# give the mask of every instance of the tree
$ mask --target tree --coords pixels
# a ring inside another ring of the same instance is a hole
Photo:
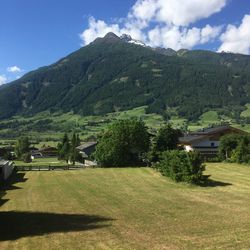
[[[68,162],[70,155],[70,144],[69,139],[67,133],[65,133],[61,143],[58,144],[58,151],[59,159],[62,159],[66,161],[67,162]]]
[[[250,161],[250,137],[249,135],[229,134],[231,135],[226,135],[221,138],[219,149],[219,154],[222,160],[228,160],[232,162],[243,163],[249,163]]]
[[[170,124],[167,125],[161,128],[160,129],[156,137],[156,141],[155,146],[156,150],[162,152],[167,150],[171,150],[176,149],[178,145],[179,137],[181,134],[181,132],[180,131],[173,128],[172,127]]]
[[[80,145],[80,138],[78,134],[74,133],[73,134],[71,140],[69,138],[67,134],[65,133],[61,143],[58,144],[58,151],[59,159],[61,159],[65,160],[68,164],[69,160],[72,161],[73,165],[75,165],[75,163],[77,160],[81,160],[81,156],[77,150],[76,148]]]
[[[150,153],[149,159],[150,157],[151,159],[150,160],[154,162],[158,160],[161,153],[168,150],[172,150],[177,149],[179,140],[179,138],[182,134],[180,130],[172,128],[171,124],[167,124],[167,125],[161,128],[160,129],[157,134],[155,140],[154,144]]]
[[[81,158],[79,153],[77,149],[76,149],[80,144],[80,139],[78,134],[73,133],[71,141],[70,150],[70,159],[72,162],[74,166],[77,159],[78,161]]]
[[[235,150],[238,144],[239,138],[240,136],[237,134],[228,134],[230,135],[226,135],[222,137],[221,136],[219,150],[219,154],[222,159],[222,160],[226,160],[230,158],[233,151],[234,150]]]
[[[231,158],[231,161],[239,163],[249,163],[250,165],[250,136],[242,136],[238,143],[238,144],[235,150],[233,150]]]
[[[27,137],[20,137],[17,141],[15,147],[15,152],[16,154],[18,159],[21,159],[23,154],[28,153],[29,153],[30,143],[29,138]]]
[[[76,144],[77,148],[79,145],[80,147],[81,141],[78,133],[76,136]]]
[[[139,164],[142,164],[143,160],[143,156],[149,149],[150,142],[148,133],[145,124],[142,120],[132,119],[128,119],[126,120],[119,120],[113,123],[105,133],[101,137],[98,143],[94,156],[97,161],[101,166],[106,167],[120,167]]]

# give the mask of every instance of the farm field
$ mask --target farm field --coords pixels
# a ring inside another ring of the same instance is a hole
[[[250,249],[250,167],[233,164],[219,164],[209,163],[205,174],[212,176],[206,186],[198,187],[185,184],[177,184],[149,168],[99,169],[90,169],[74,171],[32,172],[19,172],[9,187],[5,189],[6,194],[2,199],[0,210],[0,249],[92,249]]]
[[[106,129],[108,125],[118,119],[125,119],[134,117],[142,119],[150,129],[158,129],[166,123],[161,115],[155,114],[146,114],[146,106],[142,106],[131,110],[123,111],[118,111],[114,113],[110,113],[103,116],[84,116],[86,117],[71,113],[56,113],[44,112],[28,117],[16,116],[10,119],[0,121],[0,146],[15,145],[16,139],[21,136],[29,136],[35,146],[39,148],[43,146],[50,146],[55,147],[62,138],[65,132],[70,133],[74,131],[79,134],[82,140],[86,140],[98,134]],[[172,114],[170,122],[174,127],[183,129],[186,128],[191,131],[197,130],[206,127],[210,126],[213,124],[220,124],[221,121],[228,122],[234,127],[250,132],[250,124],[241,125],[236,123],[235,121],[227,117],[220,117],[217,111],[209,111],[203,114],[197,122],[189,122],[184,118],[179,117],[176,112],[176,110],[172,110]],[[242,112],[242,117],[249,117],[250,105],[246,105],[246,110]]]

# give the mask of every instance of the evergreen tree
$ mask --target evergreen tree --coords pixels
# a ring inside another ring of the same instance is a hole
[[[178,145],[179,138],[182,134],[180,130],[175,129],[169,124],[167,124],[167,125],[161,128],[160,129],[157,134],[151,151],[149,157],[150,158],[149,160],[154,162],[158,160],[161,153],[168,150],[172,150],[177,149]]]
[[[58,144],[58,149],[59,159],[62,159],[66,161],[67,162],[68,162],[70,155],[70,144],[69,139],[67,133],[65,133],[61,143]]]
[[[180,131],[173,128],[172,127],[170,124],[167,125],[161,128],[160,129],[156,137],[156,141],[155,146],[156,151],[158,151],[162,152],[168,150],[173,150],[177,148],[178,143],[179,139],[178,139],[181,134],[181,132]]]
[[[15,147],[15,152],[17,156],[18,160],[19,158],[20,160],[25,153],[29,153],[30,143],[29,138],[27,137],[20,137],[17,141]]]
[[[78,157],[78,152],[76,148],[77,148],[78,145],[79,147],[79,136],[74,133],[76,132],[74,132],[71,139],[71,143],[70,148],[71,146],[70,155],[70,159],[72,162],[74,166],[75,164],[75,163]]]

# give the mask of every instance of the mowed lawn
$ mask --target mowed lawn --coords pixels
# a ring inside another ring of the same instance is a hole
[[[16,181],[9,189],[3,198],[6,202],[0,207],[0,249],[51,249],[192,249],[250,249],[250,167],[233,164],[207,164],[206,174],[210,174],[212,180],[204,187],[198,187],[182,184],[176,184],[153,170],[148,168],[108,169],[90,169],[74,171],[49,171],[18,173]]]

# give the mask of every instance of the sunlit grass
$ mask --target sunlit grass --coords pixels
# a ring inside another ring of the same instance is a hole
[[[103,169],[89,169],[76,171],[28,172],[14,184],[4,197],[7,201],[0,209],[0,218],[10,218],[8,225],[6,220],[2,220],[1,229],[4,234],[0,234],[0,249],[227,249],[250,249],[250,243],[250,167],[233,164],[207,164],[206,174],[211,175],[211,182],[205,187],[199,187],[175,183],[149,168]],[[98,218],[92,223],[89,227],[89,218]],[[65,219],[62,222],[61,213]],[[6,230],[10,235],[6,235]]]

